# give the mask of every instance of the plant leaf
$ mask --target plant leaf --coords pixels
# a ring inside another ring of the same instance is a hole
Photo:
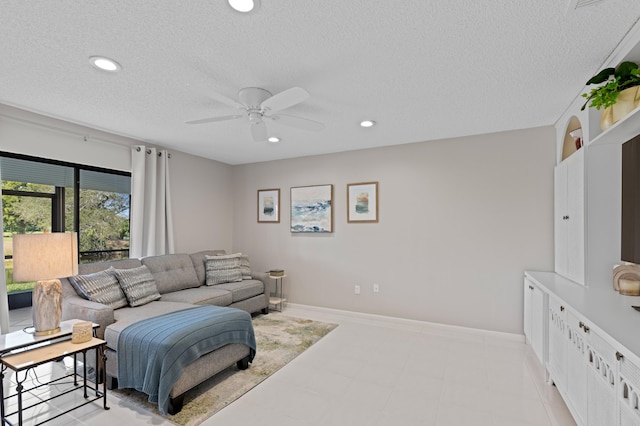
[[[636,63],[628,61],[625,61],[620,64],[615,71],[615,75],[619,77],[628,77],[633,74],[633,71],[639,67]]]
[[[589,80],[587,81],[586,85],[595,84],[599,84],[605,82],[611,75],[615,75],[615,71],[617,71],[613,68],[606,68],[593,77]]]

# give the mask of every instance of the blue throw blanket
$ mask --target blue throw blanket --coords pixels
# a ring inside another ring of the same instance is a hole
[[[256,345],[251,315],[240,309],[212,306],[207,305],[170,313],[136,322],[122,330],[117,340],[118,381],[119,387],[136,389],[147,394],[150,402],[157,402],[160,411],[166,415],[168,408],[170,391],[181,375],[185,367],[200,357],[227,344],[240,343],[250,347],[250,362],[255,355]]]

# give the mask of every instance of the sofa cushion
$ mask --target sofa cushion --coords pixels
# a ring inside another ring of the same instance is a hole
[[[232,293],[227,290],[217,288],[217,286],[202,286],[197,288],[187,289],[162,295],[162,301],[180,302],[201,305],[205,304],[219,306],[229,306],[232,302]]]
[[[147,266],[155,280],[158,291],[161,294],[177,291],[189,288],[199,287],[201,285],[198,279],[191,257],[187,254],[170,254],[148,257],[141,259],[142,264]]]
[[[200,285],[204,285],[206,282],[206,278],[205,263],[206,259],[205,256],[209,256],[224,255],[226,254],[225,250],[206,250],[191,254],[190,253],[190,257],[194,266]]]
[[[244,254],[242,254],[240,258],[240,268],[243,280],[248,280],[252,279],[252,275],[250,265],[249,259],[248,255]]]
[[[116,277],[114,268],[110,267],[109,269],[85,275],[77,275],[68,277],[69,281],[76,291],[79,296],[91,301],[101,303],[115,309],[127,306],[127,300],[122,290]]]
[[[115,322],[107,326],[104,333],[104,338],[107,342],[107,346],[113,350],[117,350],[117,339],[121,331],[128,326],[140,320],[157,316],[164,314],[194,307],[193,305],[184,303],[159,301],[155,301],[144,305],[133,308],[129,307],[122,308],[114,311]]]
[[[215,286],[216,289],[222,289],[231,292],[232,296],[232,303],[244,300],[260,294],[264,293],[264,283],[258,280],[243,280],[239,282],[220,284]]]
[[[127,269],[116,269],[115,272],[121,287],[124,292],[130,306],[133,307],[144,305],[152,301],[160,299],[161,295],[159,293],[153,276],[145,264],[137,268]]]
[[[214,285],[231,282],[242,281],[242,274],[240,268],[240,254],[213,256],[205,256],[206,260],[205,266],[206,272],[206,285]]]

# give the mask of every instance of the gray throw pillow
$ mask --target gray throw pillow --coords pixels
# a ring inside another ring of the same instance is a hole
[[[244,254],[242,254],[240,258],[240,268],[243,280],[248,280],[252,279],[252,277],[249,259],[248,255]]]
[[[242,273],[240,267],[240,254],[216,256],[205,256],[206,285],[213,285],[225,283],[242,281]]]
[[[91,301],[104,304],[114,309],[127,306],[127,300],[121,288],[115,275],[115,269],[111,267],[106,270],[86,275],[77,275],[67,278],[79,296]]]
[[[155,280],[146,265],[130,269],[116,269],[115,273],[121,287],[125,294],[130,306],[140,306],[161,298],[161,296],[156,286]]]

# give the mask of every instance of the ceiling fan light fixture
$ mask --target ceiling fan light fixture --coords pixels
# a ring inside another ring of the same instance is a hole
[[[273,136],[268,138],[268,141],[272,143],[276,143],[280,142],[281,139],[277,137],[276,137]]]
[[[91,65],[100,70],[110,72],[119,72],[122,68],[120,64],[114,60],[106,57],[100,56],[91,56],[89,59]]]
[[[363,120],[360,124],[360,126],[364,128],[368,128],[373,126],[377,123],[375,121],[371,120]]]
[[[247,13],[257,9],[259,5],[259,0],[228,0],[229,5],[235,10],[242,13]]]

